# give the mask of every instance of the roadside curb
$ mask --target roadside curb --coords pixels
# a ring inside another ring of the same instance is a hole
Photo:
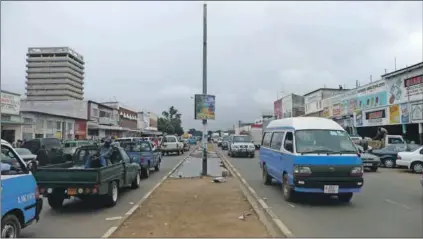
[[[259,197],[255,191],[247,182],[241,175],[238,171],[230,162],[223,153],[223,151],[219,149],[217,151],[215,148],[215,151],[220,157],[223,163],[226,165],[232,176],[236,176],[241,183],[241,189],[249,202],[258,215],[260,220],[265,226],[267,230],[271,233],[273,237],[279,237],[283,236],[288,238],[295,237],[291,230],[275,215],[271,209],[263,199]]]
[[[109,238],[126,220],[145,202],[160,185],[174,173],[191,154],[193,152],[199,147],[197,145],[193,150],[189,151],[187,156],[182,159],[175,167],[170,170],[168,174],[167,174],[151,189],[127,212],[125,213],[124,217],[120,219],[117,223],[106,231],[101,237],[102,238]]]

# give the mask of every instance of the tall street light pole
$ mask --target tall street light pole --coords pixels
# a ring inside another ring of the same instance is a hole
[[[203,74],[202,78],[203,84],[203,95],[207,95],[207,5],[208,4],[204,3],[203,8]],[[203,134],[203,150],[202,169],[202,175],[205,176],[207,175],[207,119],[203,119],[203,127],[204,125]]]

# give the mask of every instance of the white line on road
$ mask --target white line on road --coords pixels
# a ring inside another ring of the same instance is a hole
[[[116,216],[118,217],[111,217],[104,219],[108,221],[119,220],[123,218],[120,216]]]
[[[295,208],[295,205],[294,205],[290,203],[287,204],[293,208]]]
[[[384,199],[385,202],[395,205],[402,207],[408,210],[412,210],[412,208],[404,204],[399,203],[389,199]]]
[[[102,237],[102,238],[106,238],[110,237],[117,228],[116,226],[110,228],[109,229]]]
[[[126,214],[126,215],[130,215],[134,213],[134,212],[139,206],[138,205],[134,205]]]

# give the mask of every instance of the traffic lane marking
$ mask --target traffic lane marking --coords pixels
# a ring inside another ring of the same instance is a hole
[[[405,225],[403,230],[393,229],[399,225],[404,224],[404,219],[389,218],[384,222],[379,220],[390,215],[400,214],[400,218],[407,217],[410,211],[397,207],[399,209],[386,209],[379,198],[380,187],[387,184],[380,185],[379,180],[366,183],[364,189],[368,186],[367,190],[355,195],[351,204],[344,205],[339,203],[334,200],[328,204],[308,203],[299,203],[291,204],[283,201],[282,196],[283,196],[278,184],[268,187],[264,187],[261,181],[261,173],[256,171],[261,169],[257,166],[249,163],[245,161],[229,159],[241,174],[246,176],[246,180],[256,191],[261,196],[266,196],[268,206],[272,208],[294,232],[296,236],[303,237],[343,237],[347,236],[352,237],[385,237],[394,235],[400,237],[402,235],[422,237],[413,229],[422,221],[420,209],[420,217],[415,213],[410,217],[414,220]],[[363,228],[370,224],[374,225],[371,230],[365,230],[358,232],[351,230],[351,228],[345,227],[338,221],[353,221],[351,223],[362,223]],[[388,184],[386,190],[382,190],[383,194],[387,194],[387,190],[392,193]],[[379,210],[384,210],[385,217],[380,217]],[[333,229],[335,224],[339,229]],[[303,222],[298,226],[298,221]],[[388,178],[391,174],[385,174]],[[307,230],[303,229],[307,224]],[[289,204],[289,207],[284,206]]]
[[[384,199],[385,202],[401,207],[408,210],[413,210],[412,208],[404,204],[400,203],[397,202],[389,199]]]
[[[45,238],[54,237],[98,237],[116,223],[116,221],[106,221],[105,218],[125,215],[124,213],[134,206],[131,202],[137,201],[142,197],[165,175],[180,161],[187,155],[183,155],[178,157],[171,157],[162,160],[161,171],[152,173],[148,179],[143,179],[139,189],[134,190],[128,189],[121,193],[117,205],[111,208],[81,208],[76,200],[68,200],[71,201],[65,204],[69,207],[75,208],[76,212],[63,212],[59,213],[52,210],[45,199],[44,206],[40,218],[41,220],[22,231],[22,237],[41,237]],[[67,226],[72,224],[72,227]]]

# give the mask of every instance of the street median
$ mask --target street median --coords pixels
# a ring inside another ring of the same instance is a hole
[[[228,177],[228,172],[223,165],[220,158],[216,152],[208,150],[208,170],[209,176],[200,176],[202,162],[200,149],[197,149],[188,157],[135,209],[109,236],[114,238],[127,237],[137,238],[142,237],[275,237],[262,222],[240,186],[240,181],[235,177]]]

